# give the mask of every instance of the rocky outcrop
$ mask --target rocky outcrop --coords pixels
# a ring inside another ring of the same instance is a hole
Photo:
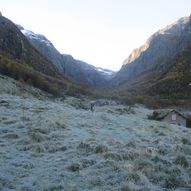
[[[61,66],[62,60],[62,56],[56,49],[52,43],[44,36],[39,34],[35,34],[35,33],[29,30],[25,30],[22,26],[18,25],[17,26],[21,31],[27,38],[31,43],[39,52],[45,56],[51,61],[52,61],[55,66],[60,70],[62,70],[62,64]]]
[[[71,55],[62,55],[62,69],[64,74],[71,79],[75,81],[77,81],[96,87],[102,87],[106,86],[107,82],[106,78],[97,71],[95,67],[84,62],[79,60],[74,59]]]

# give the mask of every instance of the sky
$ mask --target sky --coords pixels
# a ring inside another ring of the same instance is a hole
[[[180,18],[191,14],[191,0],[0,0],[0,10],[4,16],[16,23],[22,25],[25,29],[29,29],[36,33],[45,35],[54,45],[59,52],[65,54],[70,54],[76,59],[84,61],[95,66],[110,69],[116,71],[120,69],[124,61],[134,49],[142,46],[152,34],[170,24]]]

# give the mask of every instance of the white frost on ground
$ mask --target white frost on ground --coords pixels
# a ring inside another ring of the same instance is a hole
[[[147,120],[146,116],[153,111],[142,107],[134,107],[132,112],[127,112],[126,107],[122,105],[113,105],[100,107],[96,106],[94,112],[80,108],[81,100],[76,98],[67,98],[65,101],[53,100],[47,98],[41,99],[24,94],[24,97],[14,82],[9,80],[0,78],[0,101],[5,100],[9,105],[0,105],[0,191],[7,191],[16,190],[21,191],[90,191],[149,191],[174,190],[187,191],[191,190],[191,130],[185,127],[173,125]],[[8,90],[14,88],[14,92],[2,91],[5,84]],[[88,103],[91,101],[87,99],[82,101]],[[79,101],[78,108],[74,107]]]

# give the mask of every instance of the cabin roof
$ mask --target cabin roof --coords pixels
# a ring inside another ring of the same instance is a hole
[[[153,111],[152,117],[151,115],[150,117],[156,120],[161,120],[165,118],[165,117],[171,113],[175,113],[182,117],[182,118],[187,119],[190,117],[189,114],[185,113],[184,112],[173,109],[164,109],[160,110],[157,110]]]

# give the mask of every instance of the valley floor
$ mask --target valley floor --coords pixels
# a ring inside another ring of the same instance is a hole
[[[116,104],[96,107],[94,112],[80,108],[74,107],[80,104],[81,100],[69,97],[64,100],[38,99],[33,96],[19,95],[16,85],[6,87],[6,91],[10,88],[18,93],[11,93],[3,91],[6,85],[3,86],[1,80],[0,95],[0,101],[5,101],[0,106],[0,190],[5,191],[13,190],[24,191],[89,191],[150,191],[172,190],[183,191],[187,191],[191,190],[191,130],[185,127],[152,121],[147,119],[147,115],[153,111],[140,106],[137,106],[128,111],[125,106]],[[90,100],[83,99],[83,103],[89,104]]]

